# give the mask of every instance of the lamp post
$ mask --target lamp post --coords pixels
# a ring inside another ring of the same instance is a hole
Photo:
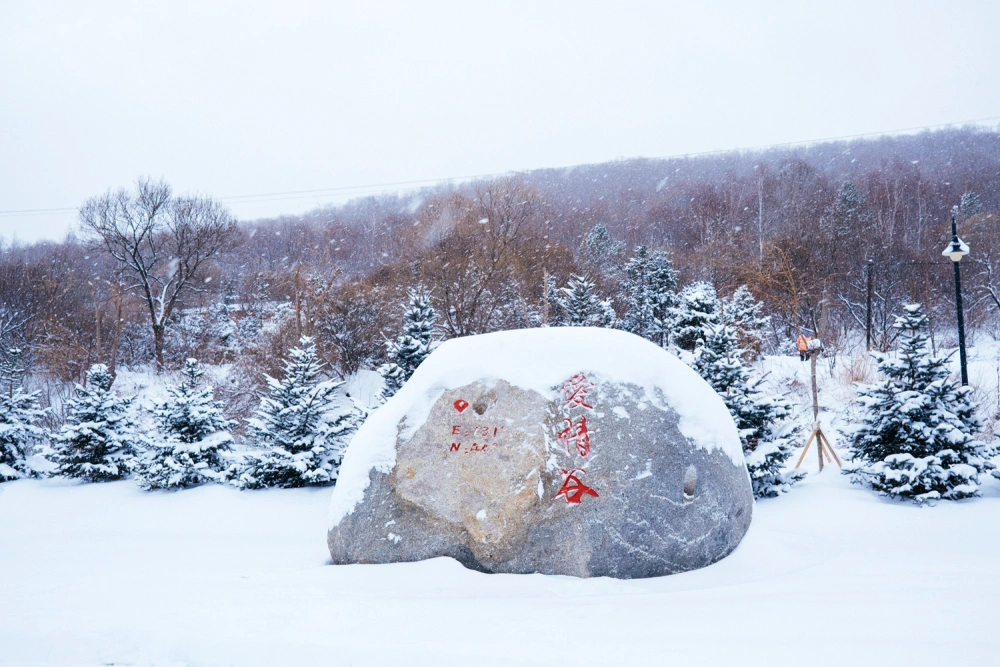
[[[872,283],[873,259],[868,259],[866,267],[866,347],[867,351],[871,351],[872,345]]]
[[[956,217],[953,209],[951,220],[952,228],[952,239],[941,254],[947,256],[953,262],[955,279],[959,350],[960,356],[961,378],[962,385],[968,385],[968,380],[964,325],[964,317],[961,290],[961,281],[959,264],[962,257],[969,253],[969,247],[957,235]]]

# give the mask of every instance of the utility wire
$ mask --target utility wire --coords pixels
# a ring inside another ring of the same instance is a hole
[[[333,195],[354,195],[377,194],[400,189],[413,189],[423,186],[466,180],[488,178],[503,175],[508,171],[460,176],[349,186],[216,197],[217,200],[237,204],[290,200]],[[744,148],[731,148],[634,159],[667,160],[752,151],[757,151],[785,147],[800,146],[877,136],[883,136],[955,126],[961,126],[1000,121],[1000,115],[984,118],[891,130],[844,135],[807,140],[761,145]],[[78,207],[0,210],[0,216],[52,215],[79,211]],[[602,163],[586,163],[569,167],[541,168],[557,170],[590,166]],[[410,186],[401,188],[393,186]]]

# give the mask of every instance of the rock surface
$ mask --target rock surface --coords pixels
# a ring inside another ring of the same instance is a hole
[[[332,505],[328,542],[333,563],[386,563],[449,556],[474,569],[490,572],[539,573],[628,578],[656,576],[704,567],[733,551],[749,527],[754,503],[736,429],[720,398],[689,367],[656,346],[630,334],[602,329],[566,328],[507,332],[447,341],[425,361],[404,388],[368,420],[348,449]]]

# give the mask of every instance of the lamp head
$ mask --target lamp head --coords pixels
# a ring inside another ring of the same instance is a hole
[[[953,238],[943,250],[942,255],[947,256],[953,262],[959,262],[963,257],[969,253],[969,246],[962,241],[959,237],[953,235]]]

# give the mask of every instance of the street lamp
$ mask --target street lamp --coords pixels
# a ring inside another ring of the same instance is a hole
[[[866,267],[866,348],[870,353],[872,346],[872,296],[873,286],[872,281],[873,265],[873,259],[868,259]]]
[[[968,379],[964,327],[964,319],[961,289],[961,283],[959,263],[963,256],[969,253],[969,247],[957,236],[957,231],[955,211],[953,210],[951,219],[952,229],[952,239],[941,253],[953,262],[955,280],[958,327],[958,335],[962,385],[968,385]]]

